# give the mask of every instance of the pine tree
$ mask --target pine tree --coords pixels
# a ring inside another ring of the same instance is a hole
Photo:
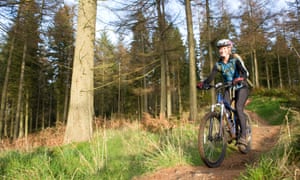
[[[73,47],[74,41],[73,18],[72,8],[65,6],[61,7],[55,15],[54,20],[53,27],[50,27],[48,31],[50,42],[49,41],[50,47],[48,55],[52,66],[48,68],[50,68],[51,72],[49,72],[50,77],[53,84],[56,102],[56,124],[60,122],[66,123],[68,105],[69,101],[69,95],[71,83],[71,72],[73,56],[74,46]]]
[[[93,71],[94,65],[94,51],[96,18],[97,0],[80,0],[79,3],[78,18],[76,39],[72,78],[70,103],[67,121],[67,125],[64,140],[65,143],[77,142],[90,140],[92,136],[93,131],[92,127],[92,123],[94,116],[94,75]]]
[[[189,78],[190,84],[189,82],[190,88],[190,110],[191,120],[196,120],[197,118],[197,107],[196,88],[196,74],[195,51],[195,46],[193,29],[192,16],[190,0],[185,0],[186,15],[187,23],[188,34],[189,52],[189,65],[190,63],[189,69],[190,73],[189,74]]]
[[[114,98],[117,94],[116,86],[113,78],[115,75],[115,70],[117,65],[115,60],[116,58],[115,52],[116,48],[111,41],[108,36],[107,32],[104,31],[96,41],[95,47],[96,45],[95,64],[95,102],[95,115],[104,118],[108,118],[112,112],[113,108]]]
[[[260,87],[260,73],[259,69],[263,68],[262,61],[259,61],[259,57],[260,51],[263,51],[267,49],[267,41],[265,37],[267,29],[263,26],[270,18],[269,12],[264,9],[265,5],[269,2],[267,0],[263,1],[248,0],[244,0],[243,3],[244,12],[241,18],[242,22],[241,21],[240,26],[241,32],[239,45],[242,52],[246,54],[250,54],[250,58],[244,58],[247,64],[247,59],[250,59],[250,67],[252,67],[251,71],[253,82],[255,87]]]

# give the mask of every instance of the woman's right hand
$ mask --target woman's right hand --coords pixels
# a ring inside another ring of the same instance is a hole
[[[204,83],[203,82],[199,82],[198,84],[197,82],[197,88],[199,89],[203,89],[204,85]]]

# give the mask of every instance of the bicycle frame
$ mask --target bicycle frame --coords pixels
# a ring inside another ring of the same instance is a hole
[[[209,167],[216,167],[220,166],[223,161],[225,157],[226,152],[227,144],[229,144],[234,140],[238,141],[240,133],[240,128],[237,123],[237,111],[233,108],[233,104],[235,97],[235,87],[231,84],[227,84],[217,83],[219,84],[206,86],[202,89],[207,90],[211,88],[216,88],[217,102],[211,105],[210,112],[206,113],[206,114],[201,121],[199,128],[198,141],[198,149],[201,157],[205,164]],[[249,122],[249,118],[246,119],[247,145],[248,146],[241,146],[237,143],[235,144],[240,152],[244,154],[248,153],[251,149],[251,141],[252,137],[251,132],[251,126]],[[230,102],[226,102],[223,96],[223,90],[227,88],[231,88],[229,90]],[[230,113],[231,117],[230,119],[227,113]]]
[[[231,120],[227,117],[225,117],[226,121],[226,123],[231,133],[231,136],[236,135],[236,110],[232,108],[232,107],[229,102],[225,101],[225,100],[221,91],[223,89],[227,87],[231,88],[230,89],[230,99],[233,100],[234,98],[234,94],[235,90],[233,86],[230,85],[232,84],[224,85],[223,85],[220,83],[212,87],[215,87],[217,91],[217,101],[216,103],[211,105],[211,112],[216,112],[216,108],[220,108],[220,113],[219,111],[220,117],[220,121],[221,119],[220,125],[221,123],[219,130],[219,137],[222,137],[223,135],[222,127],[224,126],[224,122],[223,121],[226,109],[229,111],[229,114],[232,114],[233,121],[231,123]],[[211,137],[212,127],[212,122],[210,122],[210,127],[209,134]],[[233,126],[232,124],[233,122]]]
[[[216,112],[215,108],[216,110],[216,108],[220,108],[220,119],[223,119],[224,114],[224,110],[225,106],[224,103],[220,102],[215,103],[217,104],[212,104],[211,107],[211,112]],[[223,133],[222,129],[223,125],[223,121],[221,121],[220,124],[221,124],[219,130],[219,136],[223,136],[223,134],[221,133]],[[212,124],[212,120],[209,121],[211,121],[210,123],[210,127],[212,128],[213,124]],[[209,133],[210,135],[212,130],[211,131],[211,128]],[[219,97],[218,98],[219,100]]]

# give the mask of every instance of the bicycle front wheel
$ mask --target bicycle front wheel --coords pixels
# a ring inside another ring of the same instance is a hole
[[[201,158],[208,167],[213,167],[211,168],[219,167],[223,161],[224,160],[227,146],[227,141],[224,128],[219,126],[221,126],[220,114],[213,112],[209,112],[202,120],[199,128],[198,141],[198,148]]]

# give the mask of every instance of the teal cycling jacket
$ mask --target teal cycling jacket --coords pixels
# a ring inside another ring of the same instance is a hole
[[[230,56],[228,63],[226,64],[221,60],[217,62],[216,63],[213,68],[212,71],[208,77],[204,82],[204,83],[209,84],[214,78],[215,76],[219,71],[222,75],[223,79],[225,83],[227,82],[231,82],[236,78],[242,77],[246,80],[249,75],[248,71],[244,64],[244,63],[241,59]]]

